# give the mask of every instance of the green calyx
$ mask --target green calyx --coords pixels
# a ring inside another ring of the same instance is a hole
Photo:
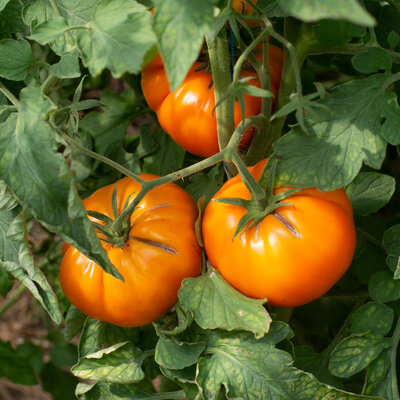
[[[258,194],[257,199],[254,195],[250,200],[246,200],[238,198],[226,198],[216,199],[215,201],[242,207],[246,209],[246,213],[239,222],[234,234],[234,238],[239,234],[244,234],[247,230],[261,222],[267,215],[272,215],[281,222],[290,233],[297,238],[301,237],[293,225],[281,214],[276,210],[283,206],[293,206],[288,202],[282,201],[299,191],[301,189],[290,189],[275,195],[274,192],[274,184],[276,172],[277,159],[270,159],[265,166],[260,178],[256,184],[258,185],[258,190],[251,190],[252,193],[260,193],[260,188],[262,188],[264,194],[261,198]],[[246,186],[251,186],[255,183],[245,182]]]
[[[106,215],[96,211],[88,211],[89,216],[103,222],[101,223],[92,221],[92,223],[95,227],[97,231],[101,233],[103,237],[99,237],[103,241],[111,244],[114,246],[123,247],[128,239],[130,231],[132,227],[130,220],[131,215],[133,211],[128,212],[129,201],[132,194],[127,199],[121,213],[119,213],[116,197],[117,191],[117,187],[115,187],[112,197],[112,203],[113,219]]]

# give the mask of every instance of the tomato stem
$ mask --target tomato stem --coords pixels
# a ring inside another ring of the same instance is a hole
[[[310,33],[310,27],[305,24],[299,23],[291,19],[285,19],[285,38],[272,29],[270,35],[284,45],[285,49],[284,63],[279,91],[276,104],[276,111],[289,102],[289,98],[295,88],[298,96],[302,96],[302,86],[300,72],[301,67],[305,59],[311,52],[315,44],[312,33]],[[271,130],[268,138],[267,157],[272,153],[272,144],[281,136],[286,116],[274,119],[271,123]],[[265,19],[266,25],[271,24],[269,20]]]
[[[55,124],[51,124],[53,128],[57,130],[61,137],[69,144],[74,147],[79,151],[84,154],[106,164],[117,170],[123,174],[129,177],[142,184],[145,181],[131,171],[112,160],[97,153],[90,150],[83,146],[65,133],[60,130]]]
[[[45,79],[45,80],[41,86],[41,89],[43,94],[47,94],[55,83],[57,82],[58,78],[55,76],[51,74]]]
[[[2,82],[0,82],[0,92],[2,92],[6,97],[15,107],[19,108],[19,106],[20,102]]]
[[[255,48],[262,40],[268,36],[269,32],[269,30],[264,30],[248,47],[244,50],[238,59],[235,65],[233,73],[233,82],[235,82],[239,81],[240,75],[244,61],[250,56]]]
[[[0,311],[0,317],[17,301],[24,292],[26,288],[24,285],[20,285],[12,296],[3,307]]]
[[[222,29],[213,42],[210,44],[208,38],[206,38],[208,47],[209,58],[213,77],[213,84],[215,103],[219,105],[215,109],[216,115],[219,149],[222,150],[227,146],[235,128],[234,124],[233,115],[230,115],[229,102],[227,101],[220,101],[226,93],[231,83],[230,58],[226,29]]]
[[[256,202],[260,211],[264,210],[266,206],[265,201],[265,192],[261,186],[257,182],[254,178],[241,158],[237,153],[232,156],[232,160],[238,170],[243,182],[248,190],[249,190],[253,198]]]
[[[150,181],[146,181],[138,177],[137,175],[130,172],[129,176],[137,181],[141,184],[141,190],[129,205],[114,222],[112,229],[118,231],[122,229],[122,225],[128,216],[132,213],[134,209],[149,191],[156,187],[184,178],[202,170],[224,161],[226,151],[222,151],[193,165],[187,167],[177,171]],[[119,166],[117,169],[121,171],[119,164],[112,161],[112,163]]]

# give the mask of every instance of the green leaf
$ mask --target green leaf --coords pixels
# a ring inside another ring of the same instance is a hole
[[[2,11],[10,1],[11,0],[0,0],[0,11]]]
[[[157,146],[157,150],[150,155],[144,158],[142,168],[143,172],[162,176],[180,169],[183,165],[185,150],[178,145],[170,136],[160,129],[151,134]]]
[[[351,316],[351,323],[350,332],[353,334],[365,334],[369,332],[376,335],[384,336],[390,332],[393,323],[394,313],[392,309],[384,304],[369,302],[356,310]]]
[[[37,0],[35,1],[30,1],[25,4],[22,11],[22,17],[25,24],[31,26],[35,26],[44,22],[45,21],[56,17],[55,12],[51,6],[50,2],[47,0]]]
[[[42,45],[44,45],[57,39],[61,36],[67,31],[69,27],[66,20],[62,17],[53,17],[52,19],[45,21],[34,28],[29,38],[37,42]]]
[[[387,41],[390,47],[390,49],[393,49],[397,47],[397,46],[400,42],[400,36],[397,32],[392,30],[388,35],[387,37]]]
[[[368,286],[368,290],[371,298],[378,302],[382,303],[394,301],[400,299],[400,280],[393,280],[393,274],[388,271],[380,271],[373,275],[369,282]]]
[[[81,74],[78,57],[78,50],[74,49],[71,53],[65,53],[61,56],[61,60],[57,63],[50,66],[50,73],[61,79],[77,78],[81,76]]]
[[[168,313],[158,320],[153,322],[153,325],[159,337],[168,339],[172,336],[178,335],[187,329],[193,321],[193,318],[190,312],[184,308],[179,301],[174,307],[174,312]]]
[[[341,380],[331,374],[328,367],[330,356],[330,349],[328,348],[319,354],[315,352],[312,347],[308,346],[295,346],[295,359],[294,366],[297,368],[312,374],[321,382],[335,387],[340,389],[343,387]]]
[[[374,75],[366,79],[356,80],[337,86],[332,92],[331,96],[327,96],[318,102],[326,107],[316,109],[312,117],[305,116],[306,125],[310,132],[302,132],[298,126],[275,142],[274,149],[280,160],[278,165],[279,183],[294,186],[309,187],[316,186],[324,190],[330,190],[347,185],[356,177],[364,161],[369,166],[379,169],[385,156],[386,144],[383,134],[387,124],[400,124],[400,113],[394,114],[390,106],[389,100],[393,99],[393,95],[385,91],[386,86],[390,84],[392,77],[385,75]],[[396,141],[400,141],[400,130],[392,134],[396,136]],[[319,174],[314,174],[317,169]]]
[[[328,48],[343,45],[355,37],[362,37],[365,33],[365,28],[351,23],[346,21],[330,20],[323,20],[318,22],[313,28],[315,34],[320,43]]]
[[[164,339],[160,338],[156,345],[155,354],[155,361],[162,366],[169,369],[182,369],[197,363],[199,357],[205,347],[205,343],[197,343],[193,342],[189,343],[168,341]]]
[[[207,0],[199,1],[197,0],[155,0],[155,12],[153,22],[154,31],[157,37],[160,51],[163,60],[171,91],[175,91],[183,81],[186,76],[188,71],[197,58],[200,50],[203,43],[205,34],[209,31],[214,21],[213,14],[213,0]]]
[[[205,196],[206,203],[215,195],[222,186],[224,182],[225,173],[221,163],[211,169],[206,173],[201,173],[195,174],[190,176],[189,180],[189,184],[184,188],[196,201],[203,196]]]
[[[332,352],[329,367],[332,374],[339,377],[349,377],[361,371],[365,368],[382,353],[382,351],[390,346],[390,339],[381,336],[367,333],[363,335],[351,335],[342,340],[335,348]]]
[[[118,0],[99,0],[96,5],[93,14],[86,25],[86,29],[78,32],[78,44],[84,64],[93,76],[98,75],[103,69],[108,68],[116,78],[127,72],[138,73],[144,63],[147,53],[155,44],[155,37],[150,25],[151,16],[144,6],[132,1]]]
[[[397,145],[400,144],[400,138],[398,133],[400,129],[400,120],[398,116],[400,112],[400,108],[397,101],[397,96],[395,92],[388,92],[385,97],[382,104],[382,113],[385,119],[381,132],[382,137],[389,143],[393,145]]]
[[[279,0],[279,4],[284,11],[293,16],[306,22],[313,22],[322,19],[335,19],[346,20],[362,26],[373,26],[376,22],[374,18],[363,9],[357,0],[309,0],[305,2],[302,0]]]
[[[200,359],[198,366],[198,372],[196,380],[201,389],[204,399],[209,400],[217,398],[220,394],[223,385],[229,399],[239,398],[244,400],[267,399],[293,399],[297,400],[326,399],[349,400],[366,399],[366,397],[344,392],[321,383],[313,376],[293,367],[291,357],[288,353],[276,348],[277,339],[273,323],[270,333],[257,341],[252,334],[243,332],[235,333],[216,331],[211,334],[205,352],[205,356]]]
[[[383,244],[388,254],[387,259],[387,264],[391,270],[395,272],[395,279],[400,279],[400,224],[391,227],[384,233]]]
[[[82,379],[86,379],[99,380],[108,382],[127,383],[132,383],[140,381],[144,378],[144,374],[141,368],[143,361],[145,357],[141,351],[128,342],[119,343],[109,347],[81,357],[78,363],[72,367],[71,372],[76,376]]]
[[[75,306],[71,305],[68,310],[67,314],[65,318],[65,323],[64,336],[66,341],[70,341],[80,332],[87,317],[87,316],[77,309]]]
[[[68,372],[65,372],[51,363],[46,363],[41,373],[40,377],[42,386],[45,391],[51,394],[51,398],[54,400],[59,400],[74,399],[74,388],[77,384],[77,380]]]
[[[384,69],[386,72],[390,72],[392,65],[392,58],[389,52],[383,48],[377,47],[370,47],[367,51],[360,53],[356,54],[351,60],[354,68],[359,72],[369,74],[378,72]]]
[[[62,318],[61,313],[58,307],[57,299],[52,289],[41,270],[34,265],[34,260],[27,241],[26,223],[24,212],[22,208],[8,189],[4,181],[0,180],[0,267],[11,274],[14,278],[18,280],[31,291],[32,295],[39,301],[56,323],[60,323]]]
[[[45,122],[46,114],[55,107],[47,97],[43,95],[40,88],[27,87],[21,90],[19,115],[13,114],[0,126],[2,133],[0,137],[0,175],[22,204],[27,206],[37,220],[41,222],[46,228],[55,233],[88,256],[109,272],[119,276],[118,272],[110,262],[102,246],[92,225],[86,215],[86,211],[78,195],[70,172],[61,154],[57,152],[57,133]]]
[[[252,332],[258,338],[262,337],[269,329],[271,319],[267,312],[263,306],[264,300],[258,300],[247,297],[240,293],[227,283],[217,271],[211,269],[208,273],[204,274],[197,278],[188,278],[182,281],[181,287],[178,294],[180,300],[192,313],[197,323],[204,329],[211,329],[220,328],[228,330],[246,330]]]
[[[394,178],[388,175],[372,172],[361,172],[345,190],[352,204],[354,213],[360,215],[367,215],[377,211],[389,202],[395,190],[396,182]]]
[[[18,384],[27,385],[33,385],[37,384],[37,380],[34,369],[31,364],[27,362],[26,358],[18,353],[18,348],[17,351],[11,347],[10,343],[5,343],[0,341],[0,359],[5,361],[0,362],[0,377],[5,377],[9,379],[13,382]]]
[[[70,367],[75,364],[76,364],[77,360],[77,350],[75,345],[65,342],[57,343],[50,349],[49,355],[52,363],[59,368]]]
[[[398,381],[394,381],[396,375],[393,370],[392,357],[393,348],[388,348],[383,351],[370,365],[366,374],[363,392],[366,395],[383,397],[386,400],[398,400],[394,397],[393,390],[393,386],[394,388]]]
[[[85,356],[96,352],[101,349],[103,340],[105,325],[102,321],[95,320],[91,318],[87,318],[83,325],[82,333],[80,337],[79,344],[78,348],[79,358],[85,357]]]
[[[79,357],[81,358],[96,352],[106,346],[110,346],[116,343],[118,343],[130,341],[137,344],[141,333],[139,328],[124,328],[102,322],[88,317],[84,322],[82,331],[79,342],[78,351]]]
[[[180,387],[184,390],[187,400],[198,400],[197,396],[199,391],[197,386],[195,383],[196,370],[196,366],[192,366],[187,368],[179,370],[175,370],[169,369],[162,367],[160,367],[162,374],[167,377],[173,381],[177,382]],[[184,397],[183,395],[179,397]]]
[[[35,60],[34,60],[30,45],[26,40],[5,39],[5,40],[0,41],[0,76],[7,79],[18,81],[23,80],[28,76],[30,67],[34,64]]]
[[[138,111],[139,107],[133,90],[127,90],[121,93],[115,93],[106,89],[102,92],[101,103],[104,104],[104,112],[95,111],[88,113],[80,123],[79,128],[88,132],[94,139],[96,153],[97,152],[110,158],[115,159],[121,150],[121,144],[134,113]]]
[[[257,6],[269,17],[284,17],[289,16],[286,11],[282,8],[280,4],[280,0],[260,0],[257,2]],[[254,10],[253,13],[254,15]]]
[[[8,2],[4,9],[0,13],[0,32],[4,34],[10,34],[22,32],[26,29],[22,19],[22,4],[20,0],[13,0]]]
[[[76,395],[79,399],[86,400],[111,400],[109,399],[118,400],[152,400],[175,399],[184,397],[184,393],[182,391],[165,393],[148,393],[144,391],[136,385],[126,385],[102,382],[96,382],[98,383],[89,385],[84,383],[79,383],[76,389]]]

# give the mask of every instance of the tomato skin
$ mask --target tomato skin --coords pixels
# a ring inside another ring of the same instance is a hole
[[[309,302],[319,297],[328,291],[346,271],[350,264],[355,250],[356,238],[351,205],[344,191],[340,189],[328,192],[321,192],[314,188],[299,191],[284,201],[293,205],[280,207],[277,211],[287,219],[300,234],[300,238],[295,238],[273,215],[269,215],[260,222],[258,227],[255,226],[232,239],[238,223],[245,212],[244,208],[211,200],[205,211],[202,224],[203,239],[206,252],[211,265],[217,269],[232,286],[247,296],[255,298],[267,298],[268,304],[285,307],[298,306]],[[227,182],[213,198],[237,198],[250,199],[250,195],[238,175]],[[266,161],[265,159],[249,169],[255,178],[259,179]],[[289,188],[280,186],[275,192],[280,192]]]
[[[208,157],[219,152],[215,111],[215,101],[211,74],[199,69],[201,63],[195,63],[189,71],[184,81],[175,92],[170,92],[166,73],[160,56],[158,55],[142,70],[142,90],[148,104],[156,113],[161,127],[184,149],[194,154],[204,157]],[[270,44],[270,56],[271,90],[273,94],[277,96],[283,62],[283,54],[282,50]],[[258,114],[261,110],[262,99],[244,94],[245,108],[245,117]],[[242,71],[242,77],[256,77],[248,84],[260,86],[256,72]],[[239,103],[235,101],[234,110],[235,127],[242,120]],[[251,140],[251,135],[247,140]]]
[[[124,278],[124,282],[106,273],[96,264],[72,246],[64,245],[63,250],[64,254],[60,268],[59,276],[62,289],[68,300],[84,313],[93,318],[120,326],[129,327],[146,325],[159,318],[177,302],[177,294],[182,280],[187,277],[195,277],[201,273],[201,251],[196,239],[194,227],[198,212],[194,200],[184,191],[175,184],[170,183],[155,188],[148,193],[131,216],[132,225],[128,239],[122,248],[100,241],[108,255],[111,262],[118,270]],[[129,178],[124,178],[114,184],[102,188],[83,201],[86,209],[100,212],[112,218],[112,195],[116,184],[119,212],[130,194],[140,192],[140,184]],[[175,250],[176,255],[142,241],[134,239],[135,237],[161,243]],[[145,180],[155,179],[155,175],[140,175]]]

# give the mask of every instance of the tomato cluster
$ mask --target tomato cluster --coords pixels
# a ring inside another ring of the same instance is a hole
[[[244,207],[219,200],[236,198],[248,200],[252,197],[239,175],[228,180],[208,204],[202,220],[202,233],[206,255],[211,265],[218,270],[231,285],[249,297],[267,299],[268,304],[285,307],[302,305],[326,293],[344,273],[351,263],[356,241],[351,205],[343,189],[323,193],[314,188],[300,190],[285,199],[285,203],[251,227],[235,236],[239,222],[246,212]],[[198,212],[194,200],[182,189],[171,182],[153,189],[144,196],[128,219],[126,239],[117,245],[98,228],[98,235],[111,262],[123,277],[123,281],[112,276],[72,246],[65,243],[60,271],[60,284],[67,298],[79,309],[91,317],[121,326],[140,326],[150,323],[163,315],[176,303],[181,281],[187,277],[195,277],[201,273],[201,250],[196,237],[195,228]],[[211,74],[202,69],[202,64],[196,61],[177,91],[170,91],[162,59],[159,55],[142,70],[142,90],[149,105],[157,114],[159,123],[170,136],[187,151],[200,156],[208,157],[218,152],[217,128],[214,111],[215,105]],[[141,184],[128,177],[100,189],[83,201],[92,221],[103,224],[116,218],[141,190]],[[284,53],[277,46],[269,45],[269,65],[272,93],[278,95]],[[254,115],[261,111],[261,99],[245,95],[245,116]],[[250,16],[252,9],[248,3],[234,0],[233,7],[239,12]],[[266,162],[265,159],[249,169],[255,180],[259,180]],[[253,70],[242,71],[242,76],[256,77],[248,83],[259,87],[259,79]],[[235,126],[241,121],[240,107],[236,101],[234,114]],[[274,189],[275,193],[282,193],[290,188],[280,187]],[[140,175],[143,180],[156,179],[154,175]]]

